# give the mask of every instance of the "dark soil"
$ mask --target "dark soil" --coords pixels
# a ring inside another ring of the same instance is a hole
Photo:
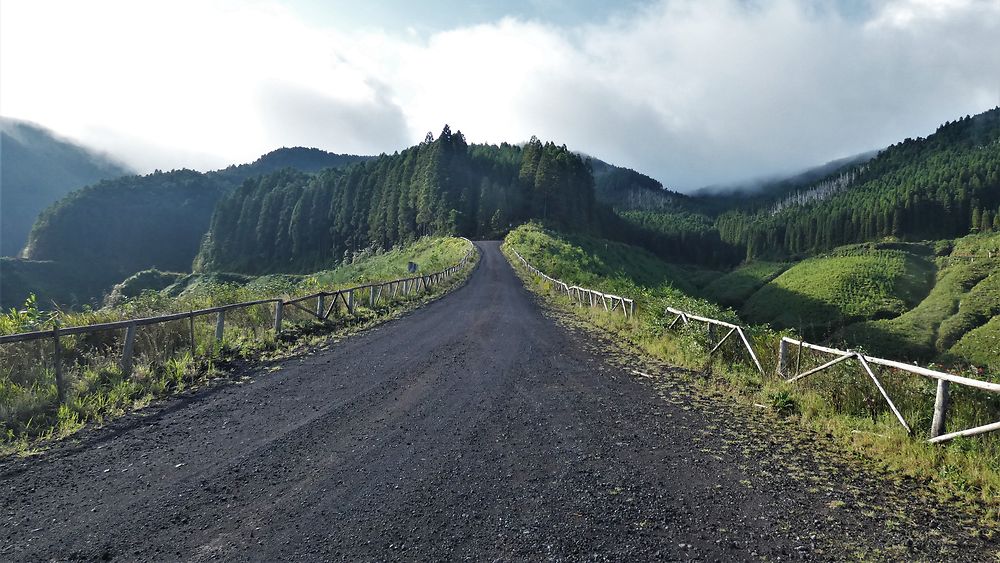
[[[806,434],[760,411],[694,391],[688,375],[642,362],[592,333],[552,319],[522,286],[494,243],[481,243],[482,263],[466,287],[399,320],[254,372],[242,381],[170,400],[63,443],[38,456],[0,463],[2,514],[0,560],[100,559],[145,560],[453,560],[593,559],[604,560],[992,560],[998,547],[973,535],[975,521],[959,507],[935,504],[918,485],[843,460],[824,438]]]

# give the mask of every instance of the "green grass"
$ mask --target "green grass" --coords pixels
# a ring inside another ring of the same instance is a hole
[[[757,291],[766,284],[788,269],[789,263],[758,261],[741,266],[726,274],[716,278],[704,288],[702,292],[705,297],[722,305],[736,308],[740,307]]]
[[[1000,315],[996,315],[986,323],[966,333],[949,351],[950,356],[957,358],[978,366],[983,366],[982,376],[1000,383]]]
[[[741,310],[742,317],[756,323],[768,323],[779,328],[796,328],[812,339],[827,334],[850,323],[868,320],[897,317],[920,302],[930,291],[933,285],[934,267],[927,257],[903,250],[880,248],[876,245],[856,245],[842,248],[830,254],[808,259],[793,266],[753,294]]]
[[[61,405],[57,401],[51,339],[0,345],[0,451],[27,451],[37,442],[69,435],[87,423],[100,423],[221,373],[220,369],[236,358],[258,358],[280,353],[303,339],[318,338],[332,331],[377,322],[420,300],[446,290],[447,284],[426,294],[385,299],[371,310],[360,300],[355,315],[348,316],[341,305],[327,324],[294,307],[286,307],[282,337],[276,340],[272,328],[273,308],[270,304],[232,310],[226,313],[225,337],[221,344],[215,340],[215,315],[196,318],[194,325],[196,347],[192,351],[188,319],[144,326],[136,332],[134,371],[126,376],[118,366],[123,343],[124,330],[95,332],[61,337],[63,375],[67,383],[67,401]],[[32,299],[23,308],[0,315],[0,334],[48,329],[55,320],[63,326],[77,326],[191,310],[244,301],[307,294],[407,276],[406,263],[416,261],[422,272],[438,271],[459,261],[468,249],[468,242],[452,238],[429,238],[385,253],[361,255],[344,267],[307,276],[260,276],[201,275],[158,291],[148,288],[130,297],[122,295],[118,304],[97,310],[69,311],[42,311]],[[132,281],[134,285],[163,285],[163,276],[148,274]]]
[[[667,263],[641,248],[593,237],[578,235],[568,236],[545,230],[535,224],[528,223],[512,231],[505,240],[504,247],[517,249],[525,259],[546,273],[565,282],[633,298],[645,298],[645,312],[660,315],[667,303],[677,307],[685,307],[694,312],[724,314],[721,308],[705,300],[694,297],[702,286],[718,274],[691,266]]]
[[[934,287],[918,305],[897,318],[865,322],[848,326],[843,336],[846,341],[882,355],[908,361],[925,361],[936,360],[952,363],[969,363],[988,368],[987,372],[1000,373],[1000,348],[997,344],[995,329],[998,321],[993,320],[1000,312],[1000,259],[995,249],[1000,245],[1000,235],[972,235],[949,243],[950,253],[937,259],[939,268]],[[993,258],[987,253],[992,250]]]
[[[506,252],[515,249],[535,266],[560,279],[637,298],[637,316],[627,320],[599,309],[576,307],[538,277],[523,275],[528,286],[645,353],[669,364],[692,368],[709,376],[705,384],[743,403],[766,405],[776,417],[789,418],[807,428],[834,435],[843,449],[863,454],[870,462],[927,483],[930,490],[946,498],[956,497],[979,504],[983,521],[992,528],[1000,519],[1000,434],[955,440],[942,447],[925,443],[932,416],[935,386],[931,380],[892,370],[876,368],[881,381],[914,430],[912,437],[903,430],[872,383],[856,362],[848,361],[791,385],[775,375],[779,339],[785,334],[762,324],[748,328],[766,374],[756,372],[737,343],[729,342],[710,358],[707,353],[711,346],[703,324],[666,329],[671,318],[662,312],[665,304],[719,319],[742,323],[733,312],[686,292],[671,278],[683,272],[637,249],[593,239],[564,236],[529,225],[510,232],[503,247]],[[909,290],[909,302],[918,301],[929,284],[921,278],[933,273],[923,254],[904,249],[852,247],[828,257],[802,277],[845,295],[868,288],[877,293],[861,311],[878,311],[893,291]],[[1000,401],[993,395],[952,385],[952,405],[948,420],[950,430],[979,425],[1000,419]],[[862,284],[841,278],[837,283],[823,285],[822,275],[859,265],[863,272],[874,271],[879,283]],[[803,370],[818,366],[830,357],[804,352],[800,363]],[[986,338],[997,338],[1000,327],[995,319]],[[973,369],[961,374],[982,379],[983,374]],[[900,299],[892,307],[906,305]]]

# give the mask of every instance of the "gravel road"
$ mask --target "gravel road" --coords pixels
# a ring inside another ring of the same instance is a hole
[[[493,242],[483,242],[481,264],[465,287],[400,319],[276,364],[255,368],[239,381],[168,400],[30,458],[0,461],[1,560],[500,560],[798,560],[803,559],[990,560],[998,547],[972,535],[974,524],[957,508],[924,498],[920,484],[862,469],[834,452],[824,437],[808,436],[758,410],[694,392],[686,377],[666,367],[646,364],[539,304],[522,285]],[[655,374],[652,378],[636,376],[631,369]]]

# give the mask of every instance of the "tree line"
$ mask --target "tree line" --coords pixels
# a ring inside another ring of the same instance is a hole
[[[554,228],[574,230],[595,228],[596,208],[593,177],[588,161],[564,147],[532,138],[526,145],[469,145],[460,131],[453,133],[447,125],[436,139],[429,134],[424,142],[403,151],[310,176],[289,169],[246,181],[219,201],[196,263],[197,269],[237,271],[251,273],[308,271],[331,266],[369,248],[384,249],[427,235],[460,235],[475,238],[494,238],[528,219],[537,219]]]

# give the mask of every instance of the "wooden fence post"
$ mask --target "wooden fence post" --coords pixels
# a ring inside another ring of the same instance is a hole
[[[788,343],[783,338],[779,344],[779,359],[777,369],[778,375],[784,378],[786,376],[788,357]]]
[[[938,378],[933,419],[931,429],[931,438],[935,438],[945,433],[946,427],[946,417],[949,404],[949,382]]]
[[[805,337],[800,337],[798,344],[795,371],[797,377],[801,370],[801,365],[802,353],[803,341],[804,340],[800,339]]]
[[[375,286],[373,285],[369,287],[369,307],[370,309],[374,309],[376,297],[375,294]]]
[[[350,290],[348,293],[348,299],[347,303],[348,309],[349,314],[353,315],[355,310],[354,301],[354,290]]]
[[[215,337],[217,342],[222,342],[224,335],[225,311],[218,311],[217,318]]]
[[[195,319],[193,312],[189,316],[190,343],[191,351],[191,356],[193,360],[196,356],[196,343],[195,336],[194,317]]]
[[[316,317],[323,319],[325,312],[325,295],[321,292],[317,297]]]
[[[61,347],[58,321],[53,326],[54,352],[54,367],[57,389],[57,399],[59,404],[64,404],[66,397],[65,385],[63,378],[61,356]]]
[[[284,301],[279,299],[275,304],[274,323],[274,330],[275,336],[281,335],[282,327],[282,320]]]
[[[127,326],[121,362],[120,366],[122,373],[125,377],[129,377],[131,375],[133,367],[133,355],[137,324],[133,322]]]

